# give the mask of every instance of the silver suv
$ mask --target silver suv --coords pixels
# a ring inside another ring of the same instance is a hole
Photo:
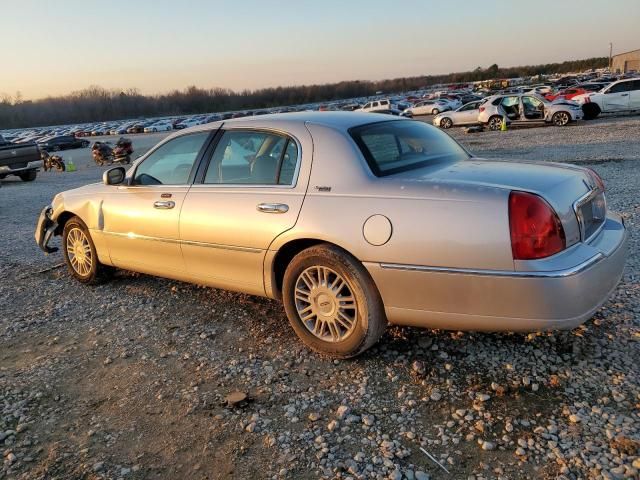
[[[538,95],[532,94],[506,94],[489,97],[479,110],[478,122],[487,126],[491,130],[500,130],[504,118],[508,124],[551,123],[557,126],[566,126],[572,121],[582,120],[583,116],[582,108],[577,103],[569,101],[561,101],[553,103]]]

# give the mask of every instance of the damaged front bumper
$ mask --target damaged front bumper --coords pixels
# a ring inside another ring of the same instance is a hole
[[[47,206],[42,211],[38,220],[35,232],[35,240],[39,247],[47,254],[56,252],[59,248],[47,246],[50,240],[51,240],[58,225],[51,217],[53,210],[51,206]]]

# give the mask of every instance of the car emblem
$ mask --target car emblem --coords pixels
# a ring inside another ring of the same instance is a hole
[[[16,150],[12,150],[11,152],[10,150],[11,155],[15,156],[17,155],[17,151]]]

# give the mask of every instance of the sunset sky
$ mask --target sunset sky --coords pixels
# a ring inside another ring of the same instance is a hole
[[[609,55],[609,41],[614,43],[614,53],[640,48],[640,0],[594,1],[462,1],[450,2],[422,0],[387,1],[341,0],[243,0],[227,1],[111,0],[99,3],[89,0],[0,0],[3,21],[0,36],[0,94],[15,95],[18,90],[27,99],[67,93],[93,85],[121,89],[134,87],[145,93],[156,93],[191,85],[237,89],[330,82],[353,79],[378,79],[466,70],[490,65],[513,66]]]

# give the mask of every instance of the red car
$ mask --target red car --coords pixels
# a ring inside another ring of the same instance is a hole
[[[576,96],[581,94],[593,92],[597,91],[601,89],[608,84],[605,83],[592,83],[588,84],[585,84],[578,87],[573,87],[562,90],[554,94],[552,93],[545,95],[546,99],[552,102],[557,99],[561,99],[570,100]]]

